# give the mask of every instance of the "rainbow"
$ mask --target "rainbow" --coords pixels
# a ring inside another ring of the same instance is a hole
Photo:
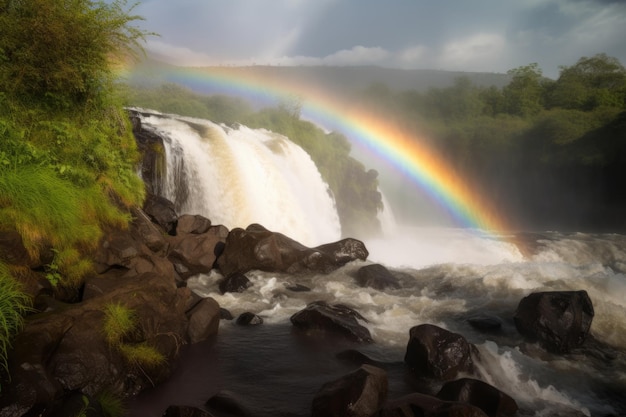
[[[498,212],[491,202],[458,174],[455,169],[427,145],[427,141],[401,130],[385,119],[351,104],[346,104],[330,94],[308,86],[274,78],[261,77],[257,73],[243,67],[222,67],[200,68],[165,67],[159,70],[159,75],[163,81],[179,83],[197,91],[244,97],[257,103],[276,103],[277,97],[297,97],[302,103],[301,114],[307,118],[341,133],[392,164],[422,189],[444,210],[455,220],[459,227],[468,228],[490,233],[503,234],[513,230],[504,216]],[[132,76],[133,72],[125,71],[121,76]]]

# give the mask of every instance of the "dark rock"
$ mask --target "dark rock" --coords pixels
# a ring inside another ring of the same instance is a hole
[[[350,349],[339,352],[336,356],[338,360],[359,366],[364,365],[381,366],[381,362],[372,359],[358,350]]]
[[[431,324],[424,324],[410,328],[410,337],[407,347],[404,360],[417,376],[448,380],[455,378],[459,372],[471,372],[473,368],[473,362],[471,356],[471,346],[464,337],[460,335]]]
[[[336,380],[326,383],[315,396],[313,400],[311,417],[370,417],[380,409],[385,401],[388,390],[387,373],[382,369],[368,365],[364,365],[355,371]]]
[[[233,393],[226,390],[222,390],[209,399],[205,404],[207,408],[218,415],[222,416],[223,415],[231,417],[252,417],[254,414],[250,412],[250,408],[243,400]]]
[[[144,203],[143,209],[153,222],[157,225],[166,233],[172,235],[175,233],[175,229],[178,216],[173,202],[163,197],[152,194],[148,194]]]
[[[250,325],[259,325],[263,323],[263,319],[259,316],[253,313],[249,312],[245,312],[243,313],[237,317],[236,322],[237,325],[247,326]]]
[[[358,322],[359,320],[367,322],[358,312],[344,305],[330,305],[323,301],[317,301],[307,305],[307,307],[291,316],[290,320],[295,327],[309,335],[312,334],[318,334],[324,336],[340,336],[352,341],[369,343],[373,341],[370,334],[369,330]]]
[[[250,281],[247,276],[241,273],[235,273],[221,280],[218,285],[220,291],[222,295],[228,292],[242,292],[252,285]]]
[[[215,262],[223,247],[228,231],[224,226],[211,226],[205,233],[199,234],[190,233],[186,234],[180,234],[170,238],[170,250],[168,254],[168,258],[174,265],[179,275],[184,279],[200,273],[208,273],[214,266]]]
[[[510,396],[487,383],[476,379],[466,378],[456,380],[444,383],[436,397],[446,401],[453,401],[469,403],[481,409],[490,417],[500,417],[516,415],[518,408],[516,401]]]
[[[369,253],[362,241],[351,238],[347,238],[336,242],[329,243],[315,247],[314,249],[331,256],[338,265],[344,265],[349,262],[356,260],[366,260],[369,255]]]
[[[131,225],[131,235],[135,240],[143,243],[153,252],[159,254],[163,254],[167,252],[168,244],[162,231],[155,224],[151,222],[147,214],[143,210],[137,209],[133,209],[132,213],[134,219]]]
[[[487,415],[479,408],[467,403],[444,401],[428,395],[419,393],[413,393],[398,399],[390,400],[381,410],[377,417],[487,417]]]
[[[228,310],[224,308],[220,308],[220,319],[231,320],[235,319],[234,318],[231,312]]]
[[[37,266],[38,262],[31,258],[29,253],[23,243],[22,236],[17,231],[9,230],[0,231],[0,259],[5,263],[16,265],[24,265],[33,268]]]
[[[169,406],[163,415],[163,417],[215,417],[211,413],[205,410],[196,407],[188,406]]]
[[[488,333],[495,333],[499,332],[502,328],[502,321],[498,317],[485,315],[477,315],[467,319],[468,323],[477,330]]]
[[[200,215],[191,215],[185,214],[180,216],[177,220],[176,230],[176,234],[202,234],[207,232],[211,226],[211,221],[208,219]]]
[[[97,297],[59,309],[53,313],[38,314],[28,317],[23,330],[15,339],[10,362],[11,386],[3,389],[1,395],[22,407],[30,409],[37,404],[49,405],[65,391],[78,391],[93,396],[104,390],[112,387],[128,395],[134,395],[143,389],[165,380],[171,372],[172,359],[176,356],[187,330],[186,308],[188,303],[189,289],[177,289],[172,280],[153,273],[123,280],[118,286]],[[134,312],[137,321],[136,330],[123,341],[130,344],[145,343],[155,348],[167,359],[163,364],[153,367],[143,366],[141,371],[125,360],[120,350],[113,347],[106,341],[104,329],[105,307],[116,302],[122,304]],[[160,335],[167,335],[168,343],[163,343]]]
[[[195,306],[191,310],[186,313],[189,318],[189,324],[187,333],[189,342],[192,344],[200,342],[207,339],[212,336],[216,335],[218,331],[220,316],[220,309],[218,304],[213,298],[204,298]]]
[[[539,292],[531,294],[521,300],[516,311],[514,319],[516,327],[521,334],[532,341],[536,341],[549,351],[556,353],[567,353],[583,344],[588,335],[594,314],[593,305],[586,291],[557,291],[553,292]]]
[[[234,229],[228,234],[223,252],[217,261],[217,266],[225,277],[235,273],[245,273],[251,270],[259,270],[273,272],[295,273],[302,272],[312,272],[329,273],[346,263],[351,254],[347,252],[340,255],[332,252],[329,245],[328,250],[311,249],[280,233],[272,232],[257,224],[252,224],[246,230],[239,228]],[[337,246],[343,250],[342,245]],[[355,254],[360,252],[355,250]]]
[[[357,282],[362,287],[370,287],[381,291],[390,288],[400,288],[400,284],[397,278],[395,278],[387,268],[379,264],[371,264],[359,268],[356,275]]]

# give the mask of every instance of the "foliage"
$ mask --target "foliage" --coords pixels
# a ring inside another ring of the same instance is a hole
[[[101,407],[102,411],[104,417],[122,417],[126,415],[127,411],[123,401],[120,397],[108,391],[103,391],[96,397]]]
[[[145,342],[139,343],[130,343],[125,341],[125,338],[130,336],[137,331],[137,318],[134,312],[130,309],[122,304],[113,303],[107,304],[104,310],[105,316],[103,328],[105,337],[108,343],[119,351],[129,364],[144,367],[153,367],[165,362],[165,356],[156,349]]]
[[[47,103],[55,108],[66,108],[98,101],[103,94],[107,95],[114,77],[112,60],[123,61],[140,50],[140,42],[149,34],[131,25],[141,17],[131,14],[134,5],[126,10],[126,0],[115,0],[111,2],[83,0],[1,0],[0,5],[0,59],[3,63],[0,70],[0,90],[23,100]]]
[[[20,286],[11,274],[8,266],[0,261],[0,366],[8,372],[7,359],[8,348],[10,348],[12,339],[21,329],[23,324],[23,316],[31,307],[32,302],[29,296],[22,292]]]

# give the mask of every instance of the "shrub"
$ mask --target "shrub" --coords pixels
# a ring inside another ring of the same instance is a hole
[[[23,325],[23,316],[31,308],[31,300],[29,296],[22,292],[19,283],[13,278],[7,265],[0,262],[0,365],[8,372],[7,357],[9,347],[10,348],[12,339],[21,329]]]

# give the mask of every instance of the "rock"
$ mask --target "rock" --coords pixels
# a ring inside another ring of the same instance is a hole
[[[118,286],[96,297],[58,309],[51,313],[38,314],[28,317],[21,333],[14,340],[10,363],[11,385],[2,389],[1,396],[10,399],[20,407],[30,409],[35,405],[48,406],[64,392],[77,391],[94,396],[106,389],[114,389],[129,395],[134,395],[143,389],[163,381],[170,375],[171,367],[186,334],[187,326],[186,312],[190,291],[185,288],[177,289],[172,279],[153,273],[119,280]],[[167,359],[159,366],[143,366],[141,371],[125,359],[120,350],[113,347],[106,341],[104,329],[105,307],[114,303],[122,304],[134,312],[137,332],[127,335],[123,342],[132,345],[144,343],[155,348]]]
[[[131,235],[135,240],[143,243],[153,252],[161,255],[167,252],[168,247],[168,243],[163,235],[163,233],[155,224],[151,222],[147,214],[142,210],[136,208],[132,210],[134,220],[131,225]]]
[[[487,417],[487,415],[479,408],[467,403],[444,401],[428,395],[419,393],[413,393],[398,399],[390,400],[382,409],[377,417],[477,417]]]
[[[228,310],[224,308],[220,308],[220,319],[229,320],[233,320],[234,318],[231,312]]]
[[[344,305],[330,305],[323,301],[317,301],[308,304],[306,308],[292,315],[290,319],[294,327],[304,332],[308,335],[317,334],[324,336],[340,336],[349,340],[361,343],[369,343],[373,341],[370,334],[369,330],[357,321],[366,321],[358,312]]]
[[[170,250],[168,254],[168,258],[174,265],[179,275],[184,279],[200,273],[208,273],[213,269],[216,259],[221,253],[229,231],[223,226],[211,226],[207,231],[201,234],[194,233],[180,234],[170,238]]]
[[[311,290],[312,289],[308,287],[300,284],[291,284],[284,287],[288,290],[294,292],[310,292]]]
[[[235,394],[226,390],[222,390],[209,399],[205,404],[208,409],[220,416],[239,417],[251,417],[255,415],[250,411],[250,407],[240,398]]]
[[[481,409],[490,417],[499,417],[512,416],[516,414],[518,409],[517,403],[512,397],[492,386],[480,380],[468,378],[462,378],[457,380],[444,383],[436,397],[446,401],[453,401],[469,403]]]
[[[218,285],[220,291],[222,295],[228,292],[242,292],[252,285],[250,281],[247,276],[241,273],[235,273],[221,280]]]
[[[174,204],[174,203],[163,197],[149,193],[147,196],[143,206],[143,209],[150,219],[166,233],[172,236],[175,232],[175,229],[178,218]]]
[[[88,395],[75,391],[73,391],[65,395],[60,399],[56,401],[52,408],[46,415],[48,417],[66,417],[70,416],[91,417],[106,417],[108,414],[104,412],[99,402],[94,398]]]
[[[410,328],[410,337],[404,358],[405,362],[417,376],[448,380],[455,378],[459,372],[471,372],[473,368],[473,362],[471,356],[471,346],[464,337],[460,335],[431,324],[424,324]]]
[[[371,417],[381,408],[386,399],[388,388],[387,373],[382,369],[368,365],[363,365],[355,371],[336,380],[324,384],[313,399],[311,417]]]
[[[259,325],[263,323],[263,319],[259,316],[253,313],[249,312],[245,312],[238,316],[236,320],[236,324],[239,325],[245,326],[252,325]]]
[[[24,265],[33,268],[37,266],[38,262],[31,258],[30,254],[24,246],[22,236],[17,231],[11,230],[0,231],[0,259],[5,263],[16,265]]]
[[[369,253],[362,241],[351,238],[347,238],[339,241],[318,246],[314,248],[314,249],[324,253],[332,257],[337,264],[342,265],[355,260],[366,260],[369,255]]]
[[[387,268],[379,264],[371,264],[359,268],[356,275],[357,282],[362,287],[370,287],[381,291],[390,288],[400,288],[400,284],[397,278],[395,278]]]
[[[207,232],[211,226],[211,221],[208,219],[200,215],[191,215],[185,214],[180,216],[177,220],[176,230],[176,234],[202,234]]]
[[[245,273],[251,270],[259,270],[271,272],[283,272],[288,273],[311,272],[328,273],[345,264],[350,256],[348,250],[340,255],[331,251],[331,245],[324,250],[309,248],[282,234],[270,231],[257,224],[252,224],[247,229],[235,228],[228,235],[223,253],[217,260],[217,266],[225,277],[235,273]],[[336,250],[345,249],[343,245],[338,244]],[[354,253],[360,253],[356,249]]]
[[[549,351],[556,353],[567,353],[583,344],[588,335],[594,314],[593,305],[586,291],[557,291],[553,292],[541,292],[533,293],[522,299],[517,308],[514,318],[515,326],[521,334],[532,341],[536,341]]]
[[[220,316],[220,308],[217,302],[211,298],[204,298],[187,313],[188,318],[189,316],[189,324],[187,333],[189,342],[192,344],[200,342],[207,339],[212,336],[216,335],[218,331]]]

